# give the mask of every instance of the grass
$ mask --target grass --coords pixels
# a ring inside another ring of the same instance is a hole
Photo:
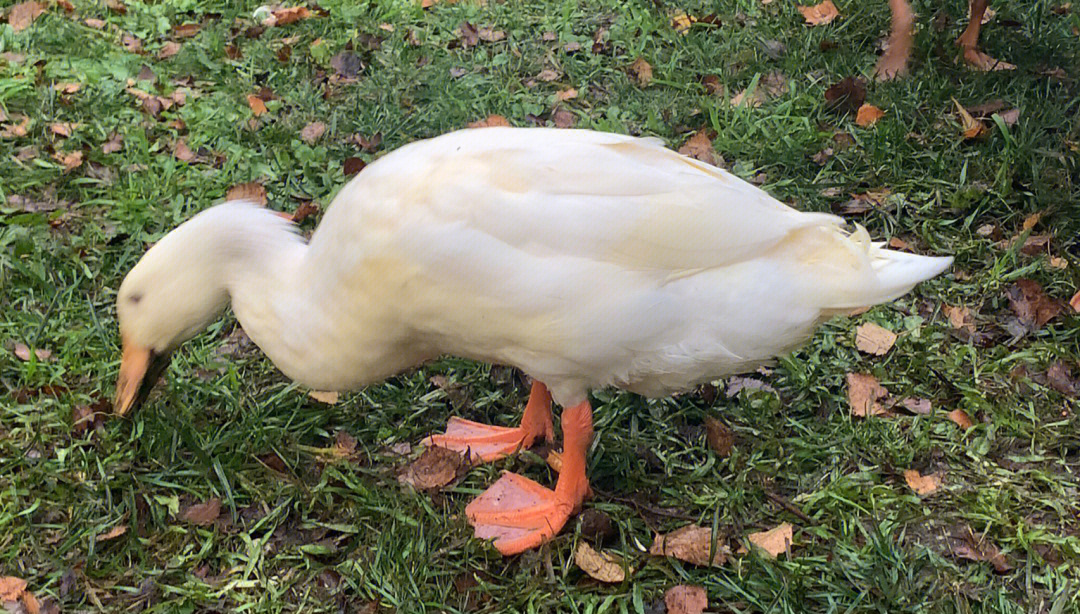
[[[27,136],[0,139],[0,298],[0,573],[27,578],[32,591],[69,611],[231,612],[660,612],[664,590],[681,583],[705,586],[714,612],[1080,612],[1080,421],[1076,399],[1050,387],[1044,374],[1054,361],[1078,368],[1080,320],[1070,313],[1027,335],[1013,336],[1007,290],[1019,278],[1032,278],[1059,300],[1072,296],[1080,282],[1080,221],[1077,9],[1055,13],[1056,1],[997,3],[998,17],[983,30],[984,49],[1019,66],[1012,72],[976,73],[957,65],[952,41],[963,26],[963,1],[914,3],[920,17],[912,75],[894,83],[868,85],[868,101],[887,112],[872,130],[824,109],[823,91],[842,77],[868,73],[889,20],[885,2],[836,1],[843,17],[829,26],[808,29],[789,0],[666,3],[550,0],[448,4],[323,2],[328,15],[246,36],[256,4],[199,0],[129,5],[122,15],[100,3],[75,0],[74,15],[55,6],[22,33],[0,25],[0,51],[23,55],[0,61],[0,106],[10,118],[30,116]],[[326,205],[344,182],[344,158],[372,159],[401,145],[499,113],[518,126],[548,120],[558,91],[574,87],[580,95],[564,103],[579,127],[658,136],[676,147],[700,127],[715,129],[714,145],[730,168],[804,210],[828,210],[867,190],[891,189],[883,205],[855,217],[877,238],[899,237],[920,252],[956,255],[955,269],[890,305],[824,324],[811,343],[759,378],[779,392],[745,391],[732,398],[705,389],[662,401],[597,390],[597,436],[589,467],[597,496],[588,506],[609,516],[616,530],[603,546],[626,556],[635,570],[623,585],[597,585],[573,565],[572,551],[582,532],[576,521],[541,551],[505,559],[469,535],[463,506],[507,468],[550,483],[555,477],[533,453],[475,469],[444,493],[419,494],[397,484],[394,444],[418,441],[452,414],[508,425],[518,419],[527,389],[511,370],[447,358],[322,406],[286,380],[259,353],[232,341],[233,320],[221,321],[180,351],[150,404],[129,420],[103,419],[90,429],[74,428],[76,409],[110,397],[119,357],[113,302],[118,283],[151,241],[194,213],[221,200],[228,186],[258,179],[268,187],[271,207],[291,211],[308,199]],[[734,546],[750,532],[792,522],[793,552],[774,561],[752,553],[707,570],[644,554],[654,536],[690,521],[714,527]],[[849,371],[875,374],[893,395],[931,399],[933,414],[860,420],[849,416],[843,379]],[[969,106],[999,98],[1021,113],[1016,125],[993,124],[979,141],[962,141],[951,97]],[[1013,566],[1005,572],[955,556],[955,536],[967,527],[998,547]],[[854,349],[854,326],[874,321],[902,334],[885,357],[869,357]],[[787,90],[758,108],[732,108],[729,98],[774,71],[786,76]],[[153,79],[133,86],[161,96],[186,87],[188,100],[151,117],[126,89],[145,64]],[[1031,256],[998,246],[1039,210],[1045,213],[1033,233],[1051,235],[1049,247]],[[735,451],[722,459],[708,449],[702,425],[705,416],[721,417],[736,433]],[[177,511],[216,495],[224,502],[218,523],[202,528],[179,520]],[[967,305],[985,342],[971,343],[950,327],[943,306]],[[331,58],[349,46],[363,64],[355,83],[331,83]],[[903,470],[944,475],[942,491],[920,498],[904,486]],[[505,40],[462,46],[456,31],[464,21],[505,31]],[[677,10],[718,16],[723,25],[676,33],[669,20]],[[174,57],[155,58],[174,25],[202,24]],[[331,446],[339,430],[358,439],[356,456],[331,463],[316,449]],[[266,86],[275,93],[267,114],[254,119],[244,97]],[[637,56],[653,65],[653,81],[642,88],[627,70]],[[49,360],[19,360],[11,351],[17,342],[52,352]],[[67,173],[51,154],[84,151],[84,164]],[[349,135],[383,135],[377,151],[359,153]],[[172,154],[180,138],[206,162],[190,165]],[[302,127],[324,121],[327,133],[312,145],[300,139]],[[944,416],[960,408],[976,420],[963,432]],[[67,139],[49,131],[54,121],[81,124]],[[123,47],[124,33],[141,39],[142,56]],[[727,93],[713,95],[701,83],[714,74]],[[124,148],[106,155],[100,148],[116,132]],[[852,134],[854,146],[835,147],[836,131]],[[828,146],[837,151],[820,166],[811,157]],[[778,505],[768,492],[792,502],[803,518]],[[127,533],[105,541],[96,537],[122,524]],[[82,84],[72,95],[51,87],[65,81]],[[560,75],[550,83],[535,78],[546,67]]]

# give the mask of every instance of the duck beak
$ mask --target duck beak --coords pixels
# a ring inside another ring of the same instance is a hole
[[[130,343],[124,340],[122,358],[116,386],[116,393],[114,401],[114,411],[121,416],[142,405],[169,362],[169,353],[159,354],[151,349]]]

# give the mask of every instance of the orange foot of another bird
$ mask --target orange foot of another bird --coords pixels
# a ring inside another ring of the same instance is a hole
[[[515,453],[520,450],[530,447],[535,441],[543,439],[553,441],[554,431],[551,413],[551,397],[545,385],[535,380],[520,426],[513,428],[493,426],[454,417],[449,420],[444,434],[430,436],[422,443],[446,448],[463,453],[467,451],[470,455],[484,462],[489,462]]]
[[[491,487],[466,507],[466,514],[478,538],[494,540],[494,546],[504,555],[516,554],[538,546],[548,541],[561,530],[571,515],[577,512],[590,490],[585,471],[585,456],[592,438],[592,418],[590,405],[586,401],[565,411],[563,416],[564,448],[562,469],[554,492],[527,478],[507,472]]]

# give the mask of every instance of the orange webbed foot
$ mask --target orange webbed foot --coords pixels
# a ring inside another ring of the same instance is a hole
[[[468,454],[481,462],[490,462],[528,448],[538,440],[553,441],[554,431],[551,413],[551,398],[546,386],[535,380],[519,427],[509,428],[489,425],[451,416],[444,434],[434,435],[423,440],[424,444],[442,447]]]

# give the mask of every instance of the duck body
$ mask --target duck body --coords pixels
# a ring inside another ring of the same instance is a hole
[[[490,128],[462,131],[408,145],[375,162],[344,187],[327,210],[305,251],[293,263],[296,273],[287,294],[304,300],[248,305],[234,296],[234,309],[246,331],[290,377],[319,389],[353,389],[442,354],[516,366],[548,385],[557,403],[572,406],[596,388],[615,386],[650,396],[664,396],[708,379],[749,370],[804,343],[822,317],[893,298],[949,262],[880,250],[863,235],[843,233],[838,217],[796,211],[727,172],[671,152],[652,140],[581,130]],[[905,274],[882,280],[886,264]],[[296,323],[297,311],[313,315]]]
[[[864,229],[845,230],[841,219],[828,214],[798,212],[731,174],[666,149],[658,141],[583,130],[486,128],[456,132],[404,146],[370,165],[336,195],[308,243],[292,223],[253,203],[229,202],[203,211],[162,238],[127,275],[117,294],[117,310],[124,347],[114,406],[122,414],[142,401],[170,351],[208,325],[230,303],[244,330],[286,375],[313,388],[343,390],[364,386],[443,354],[520,367],[535,380],[519,426],[505,429],[451,417],[445,432],[424,440],[482,461],[497,459],[554,436],[551,400],[563,405],[563,466],[554,491],[516,474],[505,474],[464,510],[478,535],[508,555],[550,541],[589,494],[585,460],[593,433],[588,391],[612,385],[648,396],[667,395],[706,380],[749,370],[804,343],[822,318],[893,299],[945,269],[952,260],[893,252],[871,242]]]

